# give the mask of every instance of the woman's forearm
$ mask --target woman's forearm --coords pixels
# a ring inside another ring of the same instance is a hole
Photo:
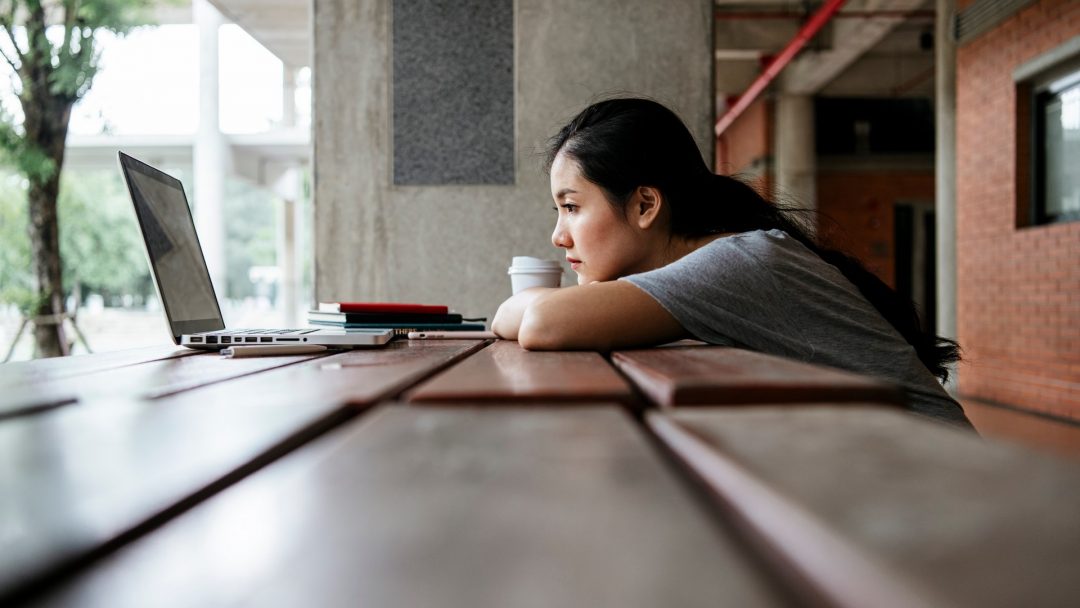
[[[546,288],[538,287],[524,290],[503,302],[496,313],[492,323],[492,331],[504,339],[511,340],[518,340],[518,334],[525,311],[528,305],[543,295],[556,290],[558,288]]]

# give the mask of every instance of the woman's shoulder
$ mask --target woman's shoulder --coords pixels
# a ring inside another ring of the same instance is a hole
[[[760,244],[774,244],[795,241],[788,233],[780,229],[770,229],[768,230],[759,229],[742,232],[734,233],[729,233],[715,236],[712,240],[705,243],[702,247],[720,247],[736,245]]]
[[[743,281],[769,267],[769,258],[776,257],[769,252],[778,246],[772,241],[786,238],[786,234],[781,231],[759,231],[726,234],[705,242],[680,258],[662,267],[625,278],[636,280],[640,278],[676,281],[689,280],[695,283],[714,283],[718,281]]]
[[[768,258],[770,252],[779,249],[793,250],[806,249],[799,242],[784,231],[779,229],[756,230],[725,235],[716,238],[700,247],[696,253],[700,252],[703,257],[724,256],[736,251],[758,257]]]

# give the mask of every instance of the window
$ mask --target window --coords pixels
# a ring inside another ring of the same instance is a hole
[[[1073,41],[1019,68],[1014,74],[1017,86],[1017,223],[1018,227],[1050,224],[1080,220],[1080,37]]]
[[[1034,160],[1034,223],[1041,224],[1080,219],[1080,68],[1035,89],[1033,101],[1035,129],[1033,156]]]

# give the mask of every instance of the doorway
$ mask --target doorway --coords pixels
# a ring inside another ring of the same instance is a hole
[[[894,207],[894,278],[897,292],[915,303],[924,330],[936,334],[936,220],[933,202],[920,201],[897,201]]]

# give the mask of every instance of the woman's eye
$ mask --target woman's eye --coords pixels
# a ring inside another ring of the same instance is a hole
[[[567,213],[574,213],[578,207],[577,205],[571,204],[564,204],[562,208],[566,209]]]

